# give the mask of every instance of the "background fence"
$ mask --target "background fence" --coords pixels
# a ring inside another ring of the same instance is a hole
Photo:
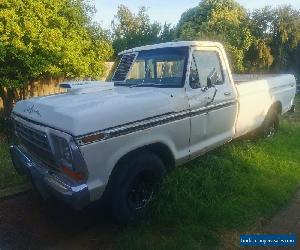
[[[65,80],[65,78],[61,77],[57,77],[59,78],[53,78],[43,79],[30,83],[25,89],[25,98],[29,98],[38,96],[42,96],[54,94],[64,92],[64,90],[60,88],[59,89],[59,84]],[[109,74],[111,70],[114,63],[112,62],[107,62],[106,65],[107,65],[107,69],[105,74],[101,79],[101,80],[105,80]],[[0,100],[0,117],[3,117],[3,101],[1,97]]]

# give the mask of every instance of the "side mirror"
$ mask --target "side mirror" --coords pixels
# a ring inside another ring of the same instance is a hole
[[[215,68],[213,68],[213,69],[209,74],[207,78],[207,87],[210,88],[214,87],[218,82],[219,80],[219,76]]]

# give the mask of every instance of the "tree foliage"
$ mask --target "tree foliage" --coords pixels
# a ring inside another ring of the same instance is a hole
[[[170,24],[166,24],[162,25],[157,22],[151,22],[149,16],[146,11],[145,6],[140,8],[137,14],[135,14],[129,10],[126,6],[120,5],[113,21],[112,22],[112,32],[113,46],[116,53],[131,48],[144,45],[173,40],[174,38],[174,30]]]
[[[189,40],[213,40],[221,42],[224,44],[230,58],[235,71],[239,71],[242,72],[246,70],[244,64],[245,52],[249,49],[253,42],[253,37],[248,26],[249,19],[246,10],[236,2],[232,0],[202,0],[199,5],[194,8],[190,9],[183,14],[177,26],[177,34],[180,39]]]
[[[13,100],[18,97],[16,90],[21,87],[36,79],[47,76],[63,75],[68,78],[81,77],[87,76],[96,78],[102,75],[105,70],[105,66],[104,62],[112,56],[112,47],[104,31],[96,24],[91,22],[91,16],[93,13],[93,7],[80,0],[5,0],[0,3],[0,93],[4,103],[6,116],[11,110]]]
[[[203,0],[194,8],[190,9],[183,13],[177,27],[177,38],[185,40],[212,40],[222,42],[227,50],[234,72],[285,72],[289,71],[295,74],[300,74],[300,57],[299,53],[300,29],[300,13],[289,6],[282,6],[277,8],[273,8],[269,6],[255,10],[249,13],[243,7],[233,0]]]
[[[190,9],[183,13],[179,22],[176,27],[151,21],[146,8],[142,6],[136,14],[132,12],[124,5],[120,5],[112,23],[111,37],[98,25],[92,22],[92,16],[95,10],[86,0],[5,0],[0,2],[0,95],[5,105],[5,113],[9,115],[14,99],[19,98],[16,90],[34,80],[43,77],[61,75],[71,78],[80,77],[89,77],[96,78],[102,75],[105,69],[104,62],[113,55],[111,40],[116,53],[137,46],[177,40],[209,40],[218,41],[224,44],[234,72],[289,72],[300,76],[300,12],[289,6],[284,6],[273,8],[269,6],[249,12],[234,0],[203,0],[195,7]]]
[[[300,74],[300,56],[299,52],[300,42],[300,13],[298,10],[294,10],[291,6],[283,6],[275,8],[268,6],[267,7],[253,11],[251,17],[251,25],[254,36],[261,40],[265,41],[265,49],[267,49],[274,59],[269,70],[276,73],[281,72],[289,72],[298,75]]]
[[[299,69],[299,61],[300,55],[297,51],[297,47],[299,47],[300,39],[300,15],[299,11],[294,10],[289,6],[285,6],[279,8],[275,10],[275,18],[272,24],[272,38],[270,44],[271,49],[275,59],[274,61],[273,68],[277,71],[281,70],[285,71],[291,68],[294,70]]]

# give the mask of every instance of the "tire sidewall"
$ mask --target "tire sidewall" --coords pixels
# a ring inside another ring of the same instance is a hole
[[[149,204],[145,207],[138,210],[133,210],[130,206],[127,199],[128,193],[132,183],[136,176],[145,171],[151,172],[151,173],[157,182],[158,186],[164,176],[166,172],[164,165],[160,158],[155,155],[151,153],[146,152],[137,155],[134,157],[120,164],[118,168],[112,177],[111,182],[111,186],[112,186],[110,194],[111,205],[113,217],[121,224],[126,224],[134,221],[140,218],[147,210]]]
[[[274,136],[277,132],[279,128],[279,116],[277,112],[273,110],[272,110],[267,114],[266,118],[262,127],[262,131],[261,133],[263,138],[270,138]],[[268,131],[271,125],[272,126],[274,125],[275,130],[273,135],[269,136],[268,135]]]

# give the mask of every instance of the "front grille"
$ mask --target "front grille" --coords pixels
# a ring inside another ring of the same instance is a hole
[[[19,122],[14,123],[16,127],[16,131],[22,145],[34,156],[48,165],[51,166],[55,165],[55,160],[51,151],[51,150],[47,135],[44,132],[34,129]]]
[[[16,122],[16,128],[17,134],[25,140],[37,147],[45,151],[51,152],[47,137],[47,135],[43,132],[36,130],[25,125],[19,122]]]

